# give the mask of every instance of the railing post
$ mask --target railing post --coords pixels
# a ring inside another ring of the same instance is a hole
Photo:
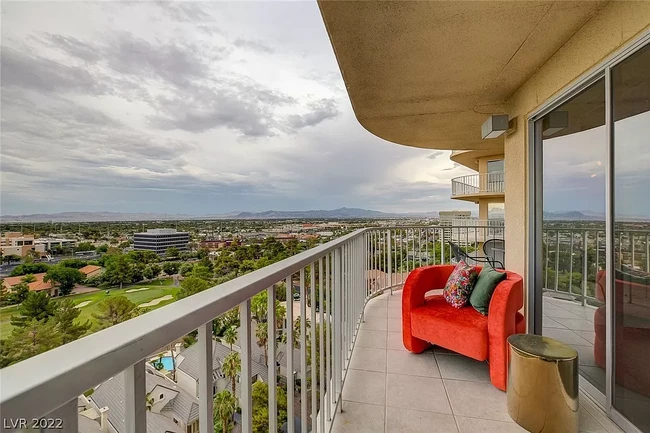
[[[445,229],[440,230],[440,264],[443,265],[445,264]]]
[[[558,289],[558,282],[559,282],[558,278],[559,274],[559,267],[560,245],[560,235],[559,230],[556,230],[556,253],[555,274],[555,290],[557,293]]]
[[[390,287],[390,292],[391,296],[393,294],[392,283],[392,240],[391,231],[389,228],[387,231],[388,244],[387,248],[388,260],[388,278],[389,282],[388,283]]]
[[[335,402],[334,379],[332,371],[333,362],[332,357],[332,341],[333,335],[332,331],[334,326],[333,322],[332,301],[332,283],[331,264],[332,254],[328,253],[326,256],[326,275],[327,277],[325,283],[326,288],[325,295],[327,326],[325,330],[326,354],[326,370],[328,401],[326,402],[327,416],[327,420],[332,421],[331,410],[332,404]],[[370,240],[370,232],[368,238]]]
[[[587,245],[588,239],[588,232],[589,231],[585,230],[583,240],[583,267],[582,290],[582,306],[586,306],[587,288],[588,261],[588,249]]]
[[[307,376],[306,372],[307,368],[306,331],[306,298],[305,275],[305,271],[304,268],[300,270],[300,354],[301,370],[300,374],[301,378],[300,384],[301,420],[301,432],[308,432],[307,419],[308,415],[307,410]]]
[[[572,277],[573,269],[573,251],[574,239],[574,235],[573,231],[570,231],[570,255],[569,282],[569,294],[572,294],[572,287],[573,275]]]
[[[320,408],[319,413],[319,417],[320,423],[319,428],[321,432],[325,432],[325,398],[324,400],[326,378],[324,365],[325,353],[324,347],[325,331],[326,326],[325,323],[324,311],[325,307],[324,296],[325,289],[324,284],[324,262],[323,258],[319,258],[319,307],[319,357],[320,385],[319,390],[320,395],[319,404]],[[365,234],[363,239],[365,244]]]
[[[240,316],[239,340],[241,347],[241,372],[240,395],[240,405],[242,409],[242,433],[252,433],[252,370],[251,333],[252,329],[251,322],[251,301],[249,299],[240,304],[239,310]]]
[[[199,429],[200,433],[213,433],[214,429],[213,410],[213,352],[212,329],[212,320],[198,328],[199,366],[199,379],[198,383],[199,391]]]
[[[342,395],[341,382],[342,377],[341,374],[342,365],[341,352],[341,337],[343,333],[341,327],[341,306],[341,249],[339,248],[334,251],[334,303],[333,307],[334,311],[334,325],[337,329],[333,332],[334,340],[333,360],[334,360],[333,368],[334,380],[334,386],[336,394],[335,401],[337,404]]]
[[[315,307],[317,303],[316,292],[316,266],[314,261],[311,265],[311,273],[310,277],[311,281],[310,288],[310,295],[311,303],[310,307],[311,323],[311,334],[310,336],[311,348],[311,416],[312,432],[317,432],[317,427],[316,419],[317,415],[317,377],[316,350],[317,346],[316,335],[316,327],[317,327]],[[270,432],[274,432],[277,430],[270,429]],[[321,268],[317,269],[321,274]]]
[[[646,251],[646,255],[645,253],[646,259],[646,265],[645,270],[646,272],[650,273],[650,243],[649,241],[650,239],[648,235],[646,235],[645,239]]]
[[[295,384],[293,360],[293,338],[293,325],[294,321],[293,314],[293,275],[289,275],[285,280],[287,305],[286,317],[287,329],[286,350],[287,368],[286,372],[287,382],[287,433],[295,433],[295,426],[293,421],[294,417],[294,390]]]
[[[277,386],[276,347],[277,342],[276,337],[276,329],[275,286],[271,285],[267,290],[267,327],[268,363],[267,367],[268,371],[268,404],[269,426],[269,432],[277,432],[277,409],[276,390]],[[286,355],[291,357],[291,351]]]
[[[125,394],[124,405],[124,424],[126,433],[146,433],[147,429],[146,424],[146,383],[145,360],[141,360],[124,370],[124,390]]]
[[[78,402],[76,398],[66,403],[57,409],[51,412],[42,418],[45,424],[49,424],[54,420],[53,428],[42,428],[38,431],[41,433],[79,433],[78,424]],[[27,425],[31,426],[32,422],[28,419]],[[3,424],[5,421],[3,417]]]

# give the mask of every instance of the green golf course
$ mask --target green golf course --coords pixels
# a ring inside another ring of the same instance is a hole
[[[55,300],[66,299],[72,299],[76,305],[80,305],[81,313],[78,320],[84,321],[89,318],[94,324],[95,322],[91,314],[96,311],[99,302],[108,297],[123,295],[137,305],[148,303],[167,296],[171,296],[171,299],[162,300],[156,304],[146,307],[150,310],[156,309],[174,302],[181,287],[173,287],[173,280],[168,278],[146,283],[141,283],[118,289],[109,289],[108,293],[104,290],[100,290],[96,292],[74,295],[63,298],[55,298]],[[12,327],[10,322],[11,316],[16,314],[20,308],[19,304],[0,309],[0,339],[4,339],[11,333]]]

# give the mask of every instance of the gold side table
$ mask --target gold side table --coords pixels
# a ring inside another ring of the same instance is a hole
[[[578,433],[579,422],[578,357],[576,350],[559,341],[544,336],[525,334],[515,334],[508,338],[510,360],[508,374],[507,397],[508,413],[515,422],[532,433]]]

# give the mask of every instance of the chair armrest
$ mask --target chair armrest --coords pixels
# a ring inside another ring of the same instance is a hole
[[[454,265],[432,265],[434,266],[421,267],[414,270],[410,273],[404,285],[402,296],[402,325],[403,343],[406,349],[414,353],[422,353],[430,344],[412,335],[411,318],[411,311],[425,303],[425,295],[428,291],[438,289],[444,288],[447,280],[455,267]]]
[[[424,304],[425,294],[429,291],[439,289],[443,289],[448,279],[455,267],[454,265],[433,265],[424,267],[417,268],[410,273],[403,287],[402,300],[402,305],[403,313]]]
[[[508,356],[508,349],[507,338],[511,335],[517,333],[518,312],[523,306],[523,281],[521,276],[507,271],[507,280],[502,281],[496,288],[489,305],[488,318],[488,344],[489,352],[488,357],[490,364],[490,374],[492,383],[500,389],[505,390],[507,382]]]
[[[505,334],[506,337],[515,332],[515,318],[516,314],[523,306],[523,280],[521,276],[515,273],[507,272],[507,278],[498,284],[490,301],[488,313],[488,331],[490,335],[495,334]]]

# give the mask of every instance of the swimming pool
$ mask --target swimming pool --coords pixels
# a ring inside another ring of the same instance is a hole
[[[171,356],[165,356],[159,359],[162,363],[165,370],[172,371],[174,370],[173,360]],[[155,365],[157,361],[154,361],[150,363],[155,367]]]

